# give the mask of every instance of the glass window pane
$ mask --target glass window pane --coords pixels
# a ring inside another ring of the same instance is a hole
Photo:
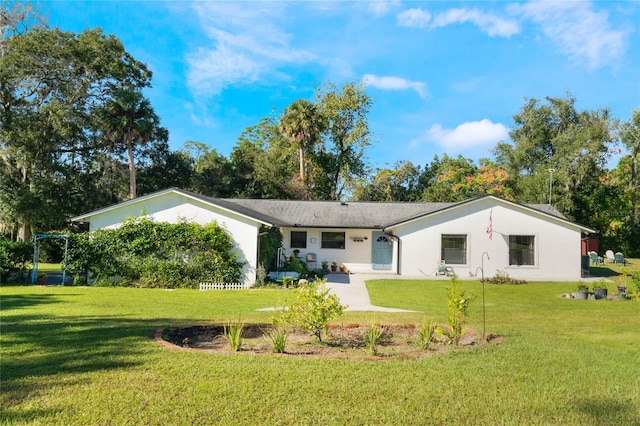
[[[291,235],[290,246],[292,248],[306,248],[307,246],[307,232],[305,231],[291,231]]]
[[[535,265],[535,237],[533,236],[509,235],[509,264],[518,266],[523,265]]]
[[[322,232],[321,248],[340,249],[345,249],[345,232]]]
[[[442,235],[441,246],[441,258],[448,264],[466,264],[466,260],[467,256],[466,251],[466,247],[467,235]]]

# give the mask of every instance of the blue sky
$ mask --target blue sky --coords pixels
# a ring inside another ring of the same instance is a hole
[[[367,92],[374,100],[369,118],[374,143],[367,154],[374,167],[390,166],[403,159],[420,166],[431,162],[435,154],[474,158],[491,157],[490,149],[500,140],[509,141],[508,132],[526,97],[563,97],[569,92],[577,99],[578,109],[610,108],[614,116],[625,121],[640,104],[640,2],[620,1],[451,2],[437,1],[303,1],[281,2],[246,1],[224,2],[103,1],[91,2],[56,1],[40,3],[51,26],[74,32],[97,27],[120,38],[128,52],[153,70],[153,88],[146,93],[169,133],[171,147],[178,150],[186,140],[200,141],[228,156],[242,131],[267,116],[280,114],[290,103],[299,98],[313,99],[316,87],[327,81],[339,84],[360,79],[367,84]]]

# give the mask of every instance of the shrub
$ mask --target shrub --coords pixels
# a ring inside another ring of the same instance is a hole
[[[0,281],[4,281],[10,272],[25,272],[33,255],[33,244],[22,242],[16,242],[0,239]]]
[[[306,263],[297,258],[292,256],[289,261],[285,263],[283,269],[287,271],[292,271],[297,272],[302,275],[307,275],[309,271],[308,270]]]
[[[473,300],[473,296],[467,295],[466,291],[460,288],[459,281],[456,277],[452,277],[452,287],[447,288],[448,323],[448,329],[444,329],[440,326],[436,330],[439,334],[447,338],[453,345],[458,345],[461,337],[465,334],[463,328],[467,321],[470,302]]]
[[[271,331],[265,333],[269,339],[272,345],[272,351],[275,353],[284,353],[286,349],[286,345],[288,340],[290,329],[287,325],[283,324],[278,324],[273,327]]]
[[[295,325],[312,332],[320,342],[327,331],[329,321],[340,316],[346,307],[340,303],[339,299],[335,294],[331,294],[324,284],[327,280],[322,280],[302,285],[297,289],[295,301],[290,305],[286,311],[283,311],[288,323]]]
[[[237,261],[237,254],[233,252],[233,242],[225,230],[214,223],[204,226],[186,222],[175,224],[153,222],[145,218],[125,220],[120,228],[113,230],[98,230],[88,234],[72,235],[66,268],[73,274],[93,275],[95,281],[103,285],[131,285],[139,287],[187,288],[197,288],[200,281],[235,282],[241,281],[243,264]]]
[[[364,337],[365,346],[366,350],[369,355],[377,355],[377,347],[381,340],[384,332],[384,328],[377,324],[371,324],[367,332]]]
[[[241,348],[243,340],[242,339],[242,333],[244,325],[241,321],[236,322],[228,322],[224,324],[223,329],[223,336],[228,343],[230,349],[235,352],[239,351]]]
[[[427,350],[430,346],[431,342],[433,338],[433,335],[436,329],[436,324],[432,321],[428,322],[424,319],[418,330],[418,346],[423,350]]]
[[[627,278],[629,283],[627,286],[627,295],[630,299],[634,299],[640,302],[640,271],[635,271],[627,274]]]
[[[493,284],[505,284],[518,285],[525,284],[528,282],[525,280],[519,280],[511,277],[505,272],[501,271],[497,271],[495,277],[485,279],[485,282]]]

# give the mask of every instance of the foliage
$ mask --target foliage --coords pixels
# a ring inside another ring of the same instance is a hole
[[[283,237],[279,228],[275,227],[269,227],[261,226],[259,234],[259,265],[268,270],[275,270],[277,266],[278,249],[282,246]]]
[[[364,336],[365,348],[368,354],[373,356],[377,354],[377,347],[381,340],[384,332],[384,327],[378,324],[371,324],[368,329]]]
[[[295,155],[290,149],[290,142],[279,132],[278,124],[273,117],[263,119],[256,125],[248,128],[239,136],[237,144],[232,150],[229,162],[231,181],[228,186],[231,192],[229,196],[241,198],[282,199],[303,198],[304,189],[299,186],[299,180],[294,179],[295,168]]]
[[[5,281],[8,273],[13,272],[23,272],[26,270],[32,259],[33,253],[33,247],[31,244],[24,242],[14,242],[0,238],[0,281]]]
[[[291,259],[283,264],[282,269],[286,271],[292,271],[304,275],[308,274],[308,268],[305,262],[291,255]]]
[[[242,335],[244,324],[240,321],[235,322],[226,322],[223,326],[223,335],[222,335],[227,342],[231,351],[235,352],[240,351],[243,342]]]
[[[163,142],[168,141],[168,131],[160,126],[160,119],[155,113],[149,100],[144,97],[140,88],[131,87],[113,89],[104,106],[97,109],[98,125],[105,141],[114,152],[126,152],[129,171],[129,199],[136,198],[137,194],[136,173],[134,153],[135,146],[142,146],[154,141]]]
[[[461,337],[465,334],[463,327],[466,323],[468,319],[470,302],[473,300],[473,296],[468,295],[466,291],[460,288],[459,279],[455,277],[451,277],[452,286],[447,289],[448,324],[448,330],[438,326],[437,332],[449,339],[452,344],[458,345]]]
[[[600,201],[605,196],[600,180],[604,176],[607,158],[614,136],[614,123],[607,109],[592,111],[587,110],[579,111],[575,105],[576,99],[569,94],[566,98],[557,98],[547,97],[543,103],[534,98],[528,99],[519,113],[514,116],[515,126],[509,135],[515,144],[500,143],[495,147],[496,162],[508,172],[514,189],[515,199],[522,203],[537,203],[549,201],[549,180],[552,179],[552,204],[570,219],[580,223],[589,224],[598,215]]]
[[[319,112],[326,122],[326,127],[322,135],[321,145],[313,154],[311,159],[312,165],[309,179],[313,184],[310,193],[313,199],[323,199],[340,200],[343,194],[349,192],[353,181],[365,177],[369,168],[366,162],[365,150],[370,146],[370,133],[367,118],[372,101],[366,93],[364,84],[360,82],[350,82],[340,86],[328,82],[316,91],[316,100]]]
[[[379,201],[383,202],[400,201],[415,201],[416,195],[416,190],[420,173],[420,166],[416,167],[409,161],[403,161],[395,164],[395,169],[387,168],[377,169],[376,173],[365,180],[357,181],[353,183],[354,188],[352,198],[353,200],[362,201]]]
[[[280,324],[275,326],[269,331],[265,332],[265,333],[272,345],[272,351],[275,353],[285,353],[288,339],[290,331],[290,328],[286,325]]]
[[[152,287],[175,288],[181,287],[196,288],[201,281],[237,282],[241,280],[242,265],[233,251],[233,242],[225,230],[214,223],[203,226],[192,223],[183,222],[176,224],[156,223],[146,218],[128,218],[117,230],[103,229],[87,234],[74,235],[70,244],[67,268],[71,273],[82,273],[91,274],[104,285],[133,285],[139,287]]]
[[[339,298],[335,294],[331,294],[329,289],[325,287],[326,280],[308,283],[300,286],[296,292],[296,299],[290,304],[285,312],[285,317],[288,323],[298,326],[313,333],[320,343],[326,333],[327,328],[330,321],[342,315],[346,306],[340,304]]]
[[[423,319],[420,326],[418,330],[418,345],[420,349],[424,350],[428,349],[432,341],[434,333],[436,329],[436,324],[432,321],[428,322],[424,319]]]
[[[626,277],[627,283],[628,281],[627,288],[627,294],[630,299],[635,299],[636,301],[640,301],[640,270],[633,271],[627,272]]]
[[[315,146],[320,140],[320,135],[326,125],[324,117],[317,111],[317,106],[313,103],[305,99],[300,99],[293,102],[285,111],[283,116],[280,121],[280,131],[291,141],[292,145],[296,147],[299,158],[299,179],[303,188],[306,188],[305,180],[306,176],[305,169],[305,151],[313,150]]]
[[[79,34],[46,28],[34,28],[19,34],[14,34],[3,40],[3,53],[0,59],[0,106],[0,206],[0,220],[18,229],[18,239],[28,241],[34,228],[53,229],[63,226],[75,207],[84,209],[105,191],[96,191],[98,157],[113,159],[114,153],[106,150],[97,113],[119,87],[138,89],[150,86],[151,72],[126,52],[121,42],[114,37],[105,35],[100,29],[86,30]]]
[[[508,273],[501,271],[496,271],[496,275],[497,276],[485,279],[485,282],[493,284],[508,284],[517,285],[526,284],[527,282],[526,280],[516,279],[509,276]]]

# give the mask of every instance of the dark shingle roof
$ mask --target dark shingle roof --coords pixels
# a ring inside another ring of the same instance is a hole
[[[454,203],[427,202],[423,203],[397,202],[361,202],[315,201],[260,199],[228,199],[208,197],[177,188],[169,189],[146,195],[139,198],[91,212],[71,219],[73,221],[89,220],[93,215],[116,208],[122,204],[133,203],[172,192],[176,192],[273,226],[286,227],[332,228],[365,228],[370,229],[383,228],[403,223],[428,215],[478,200],[487,196]],[[543,204],[521,205],[567,222],[566,218],[552,206]],[[519,205],[506,200],[502,202]]]
[[[212,198],[190,193],[189,194],[205,201],[247,216],[252,217],[275,226],[326,228],[381,228],[401,223],[469,202],[474,200],[453,203],[435,202],[416,203],[406,202],[354,202],[283,200],[263,199],[228,199]],[[564,216],[552,206],[546,205],[526,205],[526,207],[566,220]]]
[[[351,202],[343,203],[336,201],[310,201],[225,199],[224,201],[245,209],[254,211],[266,218],[274,218],[274,225],[283,226],[325,227],[356,228],[377,228],[400,222],[438,210],[446,207],[447,203],[394,203],[372,202]]]

